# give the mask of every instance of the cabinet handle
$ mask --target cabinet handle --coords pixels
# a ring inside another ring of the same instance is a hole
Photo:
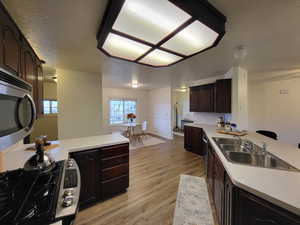
[[[279,224],[272,220],[266,219],[262,219],[256,218],[256,220],[259,224],[260,225],[279,225]]]

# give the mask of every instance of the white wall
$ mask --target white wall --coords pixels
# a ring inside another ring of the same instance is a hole
[[[149,92],[149,97],[148,101],[149,107],[148,112],[149,110],[149,129],[151,133],[161,136],[165,138],[171,139],[173,138],[172,133],[172,104],[171,87],[166,87],[168,88],[164,88],[154,89],[150,91]]]
[[[236,124],[237,124],[237,128],[241,130],[248,130],[249,126],[248,119],[248,71],[240,67],[234,67],[228,72],[231,74],[232,80],[232,122]]]
[[[284,71],[282,75],[276,78],[266,79],[267,80],[252,81],[249,85],[249,124],[251,124],[251,130],[267,129],[275,131],[279,136],[279,140],[297,146],[300,141],[300,106],[299,102],[300,90],[300,71],[290,76],[288,71]],[[286,94],[280,94],[281,90],[289,92]]]
[[[74,138],[98,135],[103,133],[102,126],[102,81],[101,74],[96,74],[76,71],[57,69],[58,79],[58,100],[59,104],[58,125],[58,133],[59,139]]]
[[[137,101],[137,115],[136,122],[142,122],[146,120],[147,122],[148,118],[148,109],[149,105],[148,98],[148,91],[146,90],[131,89],[113,88],[103,88],[103,122],[104,128],[106,132],[111,132],[123,130],[125,128],[118,126],[110,126],[109,121],[110,112],[109,111],[109,102],[111,98],[129,99],[133,99]]]

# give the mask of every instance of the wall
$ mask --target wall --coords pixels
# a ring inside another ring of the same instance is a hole
[[[47,135],[50,141],[51,140],[57,140],[58,138],[58,128],[57,115],[43,115],[42,117],[36,120],[35,124],[34,129],[30,136],[31,142],[34,142],[35,138],[36,137],[42,135]],[[57,84],[53,82],[44,82],[44,99],[58,100],[57,99]]]
[[[109,102],[111,98],[130,99],[138,100],[137,101],[137,117],[136,121],[139,122],[147,121],[148,119],[148,109],[149,105],[148,100],[148,91],[146,90],[131,89],[108,88],[103,88],[103,123],[105,131],[108,132],[122,131],[125,127],[115,126],[117,125],[111,126],[109,123],[109,118],[110,114],[109,109]]]
[[[58,79],[58,99],[59,103],[58,126],[58,133],[59,139],[76,138],[103,134],[102,123],[102,79],[101,74],[97,74],[84,72],[57,69]]]
[[[149,97],[148,101],[149,107],[148,111],[149,111],[148,115],[149,121],[149,129],[151,133],[161,136],[165,138],[171,139],[173,138],[172,133],[172,96],[171,92],[172,92],[170,87],[166,87],[168,88],[164,88],[154,89],[149,91]]]
[[[282,71],[279,76],[275,77],[269,74],[271,78],[263,80],[253,81],[249,82],[249,120],[251,125],[250,129],[253,130],[266,129],[275,131],[279,136],[280,141],[292,144],[296,146],[300,143],[300,130],[299,126],[300,122],[300,106],[299,102],[300,90],[300,71],[292,73],[288,71]],[[262,77],[262,73],[258,76]],[[281,94],[282,90],[285,94]],[[270,73],[275,75],[275,72]]]

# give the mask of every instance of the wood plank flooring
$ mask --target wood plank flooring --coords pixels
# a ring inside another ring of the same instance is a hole
[[[180,174],[185,174],[197,176],[204,176],[204,163],[202,158],[192,153],[185,151],[183,147],[183,137],[176,137],[175,139],[166,143],[134,150],[130,150],[130,185],[126,193],[120,195],[112,199],[96,205],[88,209],[82,211],[78,214],[75,225],[171,225],[173,221],[173,217],[179,181]]]

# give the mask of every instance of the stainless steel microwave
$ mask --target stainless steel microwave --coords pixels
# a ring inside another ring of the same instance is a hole
[[[4,73],[0,70],[0,151],[1,151],[23,139],[26,136],[31,133],[36,117],[36,110],[34,102],[32,98],[32,86],[28,83],[14,76]]]

